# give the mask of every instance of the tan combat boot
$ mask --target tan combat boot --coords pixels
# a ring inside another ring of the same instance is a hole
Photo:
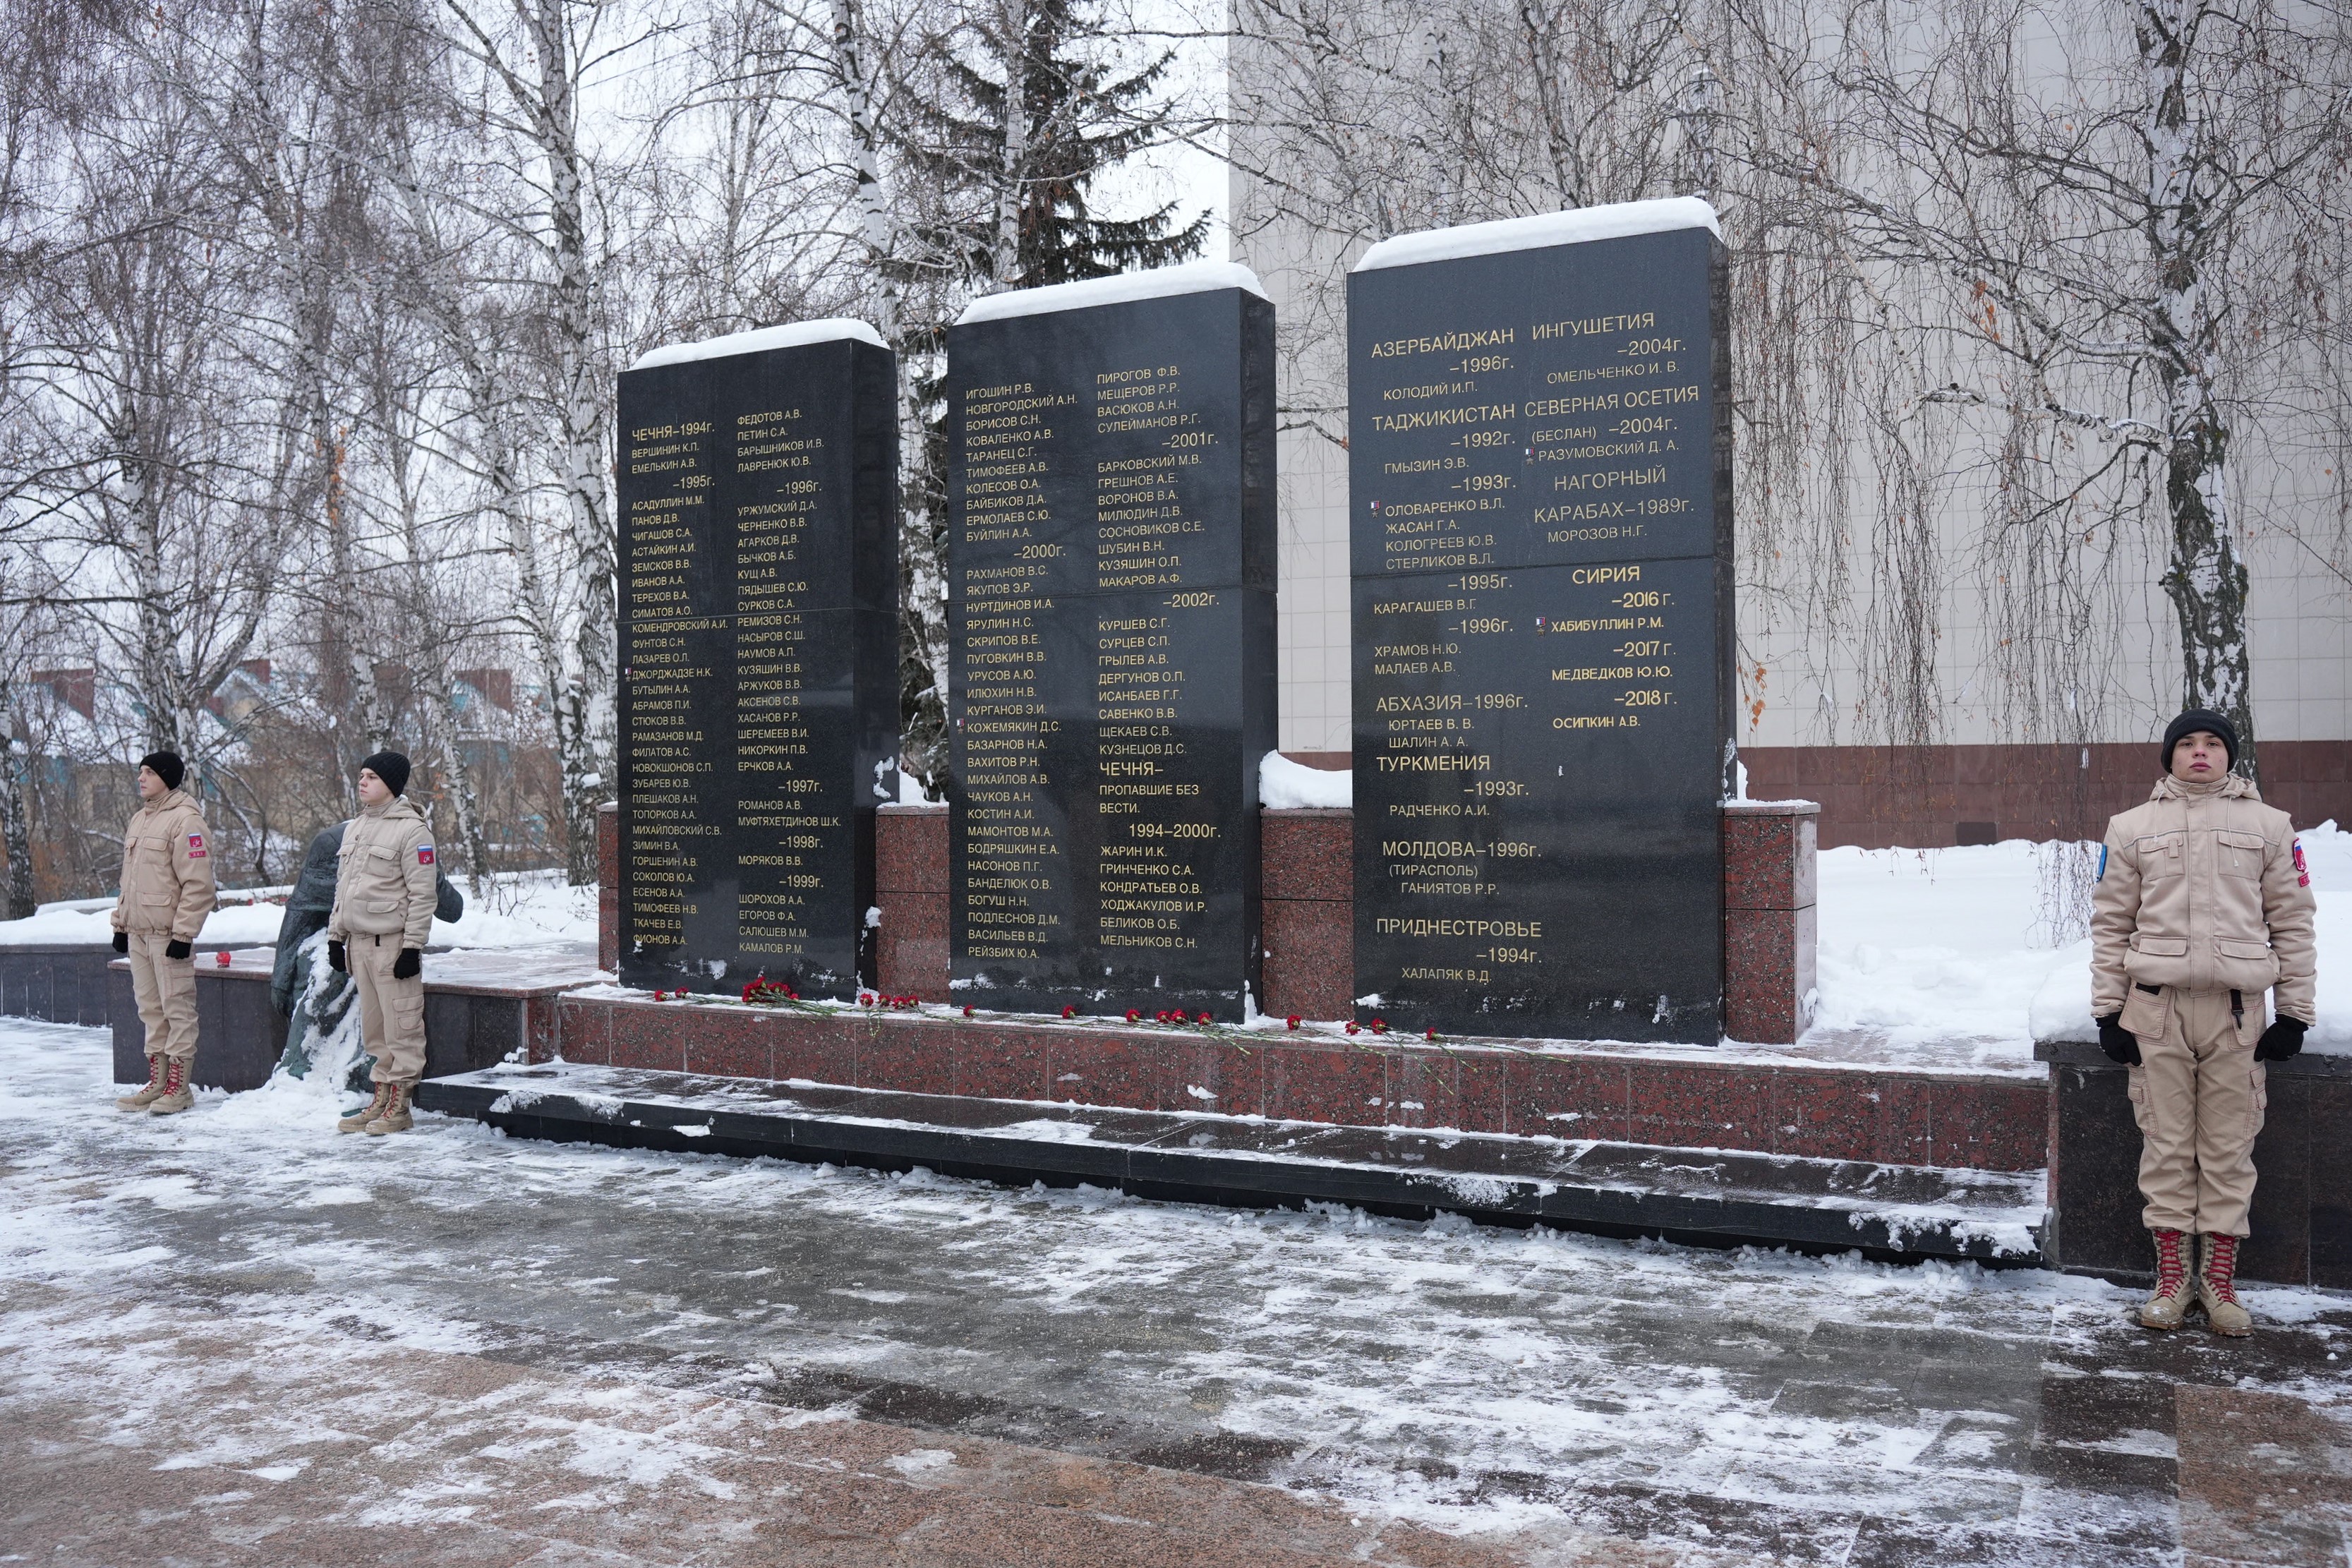
[[[2210,1331],[2223,1337],[2245,1337],[2251,1334],[2252,1314],[2239,1302],[2234,1289],[2234,1274],[2240,1238],[2232,1235],[2207,1235],[2200,1237],[2201,1257],[2196,1281],[2196,1295],[2204,1310]]]
[[[164,1068],[164,1091],[147,1107],[151,1115],[170,1115],[189,1110],[194,1104],[193,1091],[188,1081],[190,1063],[185,1058],[166,1057]]]
[[[365,1125],[364,1131],[372,1137],[409,1131],[413,1124],[409,1102],[415,1086],[405,1083],[388,1084],[389,1094],[386,1103],[378,1114]]]
[[[390,1085],[382,1079],[373,1083],[373,1096],[367,1105],[340,1119],[335,1128],[339,1133],[353,1133],[364,1131],[369,1122],[383,1111],[390,1092]]]
[[[165,1057],[160,1053],[149,1053],[147,1058],[150,1068],[150,1077],[144,1088],[131,1095],[117,1098],[116,1103],[119,1109],[126,1111],[145,1112],[155,1100],[165,1095]]]
[[[2188,1236],[2178,1229],[2158,1229],[2152,1232],[2158,1257],[2158,1280],[2155,1291],[2137,1311],[2140,1327],[2167,1331],[2180,1327],[2194,1293],[2189,1280]]]

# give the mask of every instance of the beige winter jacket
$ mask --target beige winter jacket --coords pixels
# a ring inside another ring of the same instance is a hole
[[[2274,985],[2276,1012],[2309,1022],[2315,1017],[2315,902],[2289,816],[2263,804],[2253,784],[2233,774],[2217,785],[2187,785],[2168,775],[2161,778],[2147,803],[2110,819],[2094,897],[2092,970],[2095,1016],[2104,1016],[2122,1010],[2132,982],[2198,991],[2240,990],[2256,1014],[2255,998]]]
[[[194,942],[215,904],[215,879],[210,855],[211,837],[191,797],[176,788],[134,812],[126,827],[119,901],[110,919],[115,931]]]
[[[436,870],[431,831],[419,809],[402,796],[383,806],[366,810],[347,826],[340,850],[335,900],[328,928],[331,939],[345,941],[359,935],[399,935],[401,947],[423,950],[428,940],[436,900]]]

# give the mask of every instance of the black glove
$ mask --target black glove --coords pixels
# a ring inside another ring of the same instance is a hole
[[[2098,1018],[2099,1043],[2106,1057],[2120,1065],[2141,1066],[2141,1054],[2137,1037],[2120,1025],[2121,1013],[2117,1012]]]
[[[329,965],[334,972],[348,973],[346,945],[343,942],[331,939],[327,945],[327,955]]]
[[[117,954],[127,954],[129,948],[128,933],[117,931],[112,937],[112,948]]]
[[[2282,1061],[2300,1054],[2307,1025],[2304,1020],[2281,1014],[2269,1025],[2258,1040],[2254,1053],[2256,1059],[2263,1061]]]
[[[404,979],[417,976],[421,972],[421,951],[414,948],[403,948],[397,956],[392,969],[392,976],[396,979]]]
[[[170,960],[185,960],[192,956],[193,949],[190,942],[175,939],[167,943],[164,955]]]

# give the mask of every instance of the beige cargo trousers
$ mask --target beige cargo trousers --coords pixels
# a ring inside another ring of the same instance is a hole
[[[347,939],[347,964],[358,991],[364,1048],[377,1059],[373,1076],[376,1082],[415,1083],[423,1075],[426,1061],[426,1041],[424,1016],[425,993],[422,974],[397,979],[392,973],[403,942],[398,935],[381,936],[356,934]]]
[[[2252,1151],[2266,1111],[2266,1068],[2252,1053],[2263,1024],[2262,997],[2238,994],[2242,1015],[2232,1016],[2232,992],[2135,987],[2121,1021],[2138,1038],[2143,1064],[2128,1069],[2130,1104],[2144,1142],[2137,1173],[2147,1228],[2210,1235],[2249,1236],[2248,1214],[2257,1180]]]
[[[198,1048],[199,1030],[194,961],[166,957],[166,948],[174,939],[171,933],[127,932],[129,962],[137,1009],[144,1028],[147,1052],[192,1062]]]

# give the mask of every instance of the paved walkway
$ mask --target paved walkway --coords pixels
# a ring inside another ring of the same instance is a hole
[[[532,1144],[435,1117],[392,1141],[332,1136],[320,1100],[276,1089],[145,1121],[114,1113],[98,1031],[0,1022],[0,1560],[61,1563],[1239,1563],[2347,1564],[2352,1489],[2352,1300],[2278,1290],[2252,1294],[2266,1328],[2250,1343],[2145,1336],[2124,1321],[2125,1292],[2047,1273],[1714,1252],[1325,1213],[1265,1215],[787,1165]]]

